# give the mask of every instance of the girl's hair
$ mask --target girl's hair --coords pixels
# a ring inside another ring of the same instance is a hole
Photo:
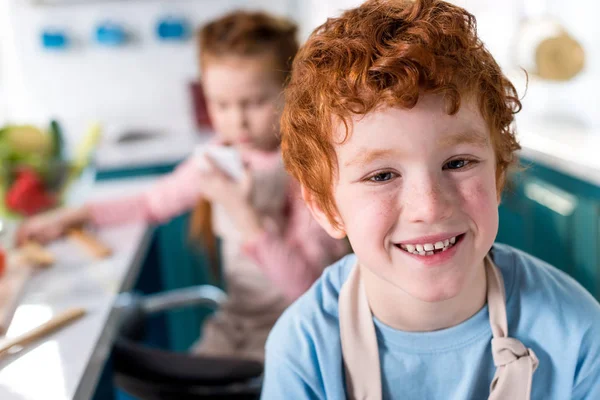
[[[299,45],[296,38],[297,26],[294,22],[286,18],[278,17],[262,12],[235,11],[207,24],[197,32],[201,69],[205,66],[207,62],[214,58],[233,56],[248,57],[268,55],[273,56],[275,63],[273,71],[278,74],[283,83],[287,79],[290,73],[293,59],[297,52]]]
[[[271,56],[273,60],[273,74],[283,85],[290,75],[292,62],[298,50],[299,45],[296,38],[297,26],[294,22],[286,18],[278,17],[262,12],[234,11],[215,20],[200,28],[197,34],[197,41],[199,48],[201,70],[209,63],[222,57],[236,56],[241,58],[252,57]],[[190,219],[190,236],[194,242],[200,241],[204,244],[209,260],[213,277],[218,280],[220,276],[218,252],[216,240],[212,225],[212,219],[211,204],[202,198],[195,208]]]
[[[445,95],[447,114],[455,115],[465,98],[473,98],[489,128],[496,158],[496,180],[498,191],[503,190],[506,168],[515,161],[515,151],[519,149],[512,125],[514,114],[522,108],[516,90],[478,37],[474,16],[458,6],[440,0],[369,0],[359,7],[345,12],[338,18],[330,19],[314,31],[295,59],[291,79],[285,91],[285,105],[281,121],[282,151],[287,170],[309,191],[334,224],[335,207],[331,193],[337,166],[333,140],[333,130],[339,120],[348,128],[354,115],[365,115],[382,106],[412,109],[423,94],[434,93]]]

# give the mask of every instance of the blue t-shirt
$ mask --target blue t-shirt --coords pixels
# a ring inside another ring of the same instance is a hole
[[[496,244],[492,253],[495,263],[501,269],[506,288],[509,336],[516,338],[536,353],[540,364],[533,377],[531,399],[600,399],[600,306],[594,298],[569,276],[542,261],[508,246]],[[494,370],[491,348],[492,333],[489,323],[487,305],[468,320],[452,328],[424,333],[398,331],[373,318],[377,334],[382,375],[383,399],[487,399]],[[338,316],[338,298],[340,290],[356,261],[355,255],[349,255],[328,268],[312,288],[284,313],[271,332],[266,347],[266,366],[262,399],[346,399]]]

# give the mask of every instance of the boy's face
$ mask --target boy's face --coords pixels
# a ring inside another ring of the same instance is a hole
[[[495,156],[485,123],[474,104],[464,101],[460,110],[454,117],[446,114],[442,97],[437,95],[424,95],[412,110],[385,108],[354,121],[350,137],[345,143],[335,146],[338,162],[338,179],[333,189],[333,193],[341,228],[336,230],[317,209],[317,218],[331,234],[341,236],[346,233],[362,266],[367,268],[375,275],[421,301],[436,302],[453,298],[475,281],[478,268],[482,268],[482,260],[493,244],[498,228],[498,200],[495,178]]]
[[[202,73],[203,85],[209,113],[211,120],[215,129],[224,140],[238,147],[246,147],[270,150],[276,148],[279,142],[276,135],[279,129],[279,119],[282,109],[282,88],[274,70],[274,61],[268,56],[258,56],[254,57],[225,57],[217,58],[211,57],[205,61]]]

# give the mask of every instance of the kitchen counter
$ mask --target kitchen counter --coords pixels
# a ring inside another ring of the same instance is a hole
[[[99,170],[119,170],[137,168],[165,164],[175,164],[187,158],[193,151],[196,146],[208,142],[213,136],[212,132],[208,131],[202,131],[191,135],[192,134],[165,135],[145,140],[127,143],[118,143],[113,140],[103,143],[96,152],[95,157],[95,167]]]
[[[543,166],[573,177],[594,185],[600,186],[600,133],[587,129],[579,128],[569,124],[557,122],[543,122],[517,119],[517,125],[518,139],[522,147],[520,155]]]
[[[38,272],[27,285],[6,336],[12,337],[39,325],[69,307],[85,307],[88,313],[82,318],[18,353],[0,361],[0,400],[54,400],[87,399],[93,394],[101,372],[110,351],[117,329],[118,313],[113,307],[120,293],[130,289],[135,281],[149,244],[152,229],[145,224],[137,223],[101,230],[97,236],[114,250],[114,254],[106,260],[94,260],[82,248],[67,240],[58,241],[47,248],[55,254],[57,261],[51,268]],[[147,178],[96,183],[90,193],[91,198],[98,199],[120,193],[133,193],[150,185],[154,180]]]

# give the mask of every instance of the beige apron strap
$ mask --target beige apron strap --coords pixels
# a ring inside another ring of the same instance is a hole
[[[490,387],[490,393],[489,400],[499,400],[510,399],[529,400],[531,391],[533,375],[538,365],[538,360],[533,350],[526,348],[519,340],[507,337],[508,333],[505,296],[503,279],[500,271],[494,264],[490,257],[486,257],[487,297],[490,323],[493,335],[492,344],[492,352],[496,371]]]
[[[360,268],[356,265],[341,290],[339,304],[341,342],[345,369],[347,390],[350,399],[363,400],[380,400],[382,396],[380,364],[376,334],[366,293],[360,277]],[[538,365],[538,360],[533,350],[526,348],[519,340],[508,337],[506,306],[503,278],[500,271],[494,264],[490,257],[486,257],[485,263],[487,286],[487,298],[490,323],[493,335],[492,348],[494,363],[497,369],[490,388],[489,400],[529,400],[533,375]]]
[[[341,289],[339,301],[339,314],[340,332],[347,391],[350,400],[380,400],[382,396],[380,364],[376,334],[371,312],[365,290],[360,277],[360,266],[355,265],[348,278]]]

